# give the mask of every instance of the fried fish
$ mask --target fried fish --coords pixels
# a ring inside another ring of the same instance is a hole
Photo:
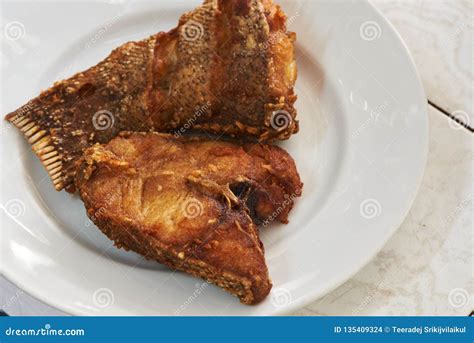
[[[286,139],[299,130],[294,103],[296,99],[293,89],[296,77],[294,49],[295,33],[287,32],[285,14],[270,0],[206,0],[203,5],[182,16],[177,27],[168,32],[161,32],[141,41],[127,43],[117,48],[104,60],[95,66],[70,78],[56,83],[37,97],[7,116],[8,120],[21,130],[47,170],[57,190],[74,191],[74,178],[78,160],[86,149],[96,143],[107,143],[121,131],[148,131],[173,132],[179,136],[186,130],[199,130],[214,134],[269,141],[277,139]]]
[[[292,158],[283,150],[277,147],[260,143],[239,145],[223,141],[213,141],[154,133],[123,133],[105,145],[96,145],[88,149],[81,160],[75,183],[90,218],[119,247],[137,252],[149,259],[156,260],[172,268],[200,277],[221,287],[239,297],[244,304],[254,304],[264,299],[272,287],[264,257],[263,245],[259,240],[256,223],[271,219],[286,223],[295,198],[301,194],[302,184]]]

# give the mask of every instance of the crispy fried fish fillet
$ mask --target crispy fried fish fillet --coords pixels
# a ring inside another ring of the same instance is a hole
[[[114,50],[106,59],[97,65],[66,80],[61,81],[6,117],[22,131],[47,170],[57,190],[64,188],[74,192],[73,182],[78,160],[85,149],[96,143],[105,143],[122,131],[146,131],[175,132],[179,135],[185,129],[203,130],[214,134],[256,138],[261,141],[287,138],[299,130],[293,105],[296,99],[293,91],[296,75],[294,48],[295,34],[286,31],[286,15],[270,0],[206,0],[203,5],[181,17],[178,27],[166,33],[162,32],[141,41],[127,43]]]
[[[263,247],[258,237],[255,223],[270,217],[285,223],[294,199],[301,194],[302,186],[292,158],[283,150],[274,146],[259,144],[242,146],[228,142],[203,141],[197,138],[177,138],[171,135],[154,133],[125,133],[115,138],[106,145],[95,145],[85,152],[75,181],[89,216],[100,229],[119,247],[134,251],[171,267],[205,279],[238,296],[244,304],[254,304],[265,298],[272,286],[264,259]]]

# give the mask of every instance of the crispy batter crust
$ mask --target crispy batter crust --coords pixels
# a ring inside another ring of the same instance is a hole
[[[181,17],[178,27],[167,33],[160,33],[138,42],[130,42],[114,50],[111,55],[97,65],[66,80],[58,82],[39,96],[6,117],[10,121],[22,131],[50,175],[57,190],[64,188],[74,192],[73,181],[77,163],[85,149],[96,143],[106,143],[121,131],[151,130],[175,132],[192,129],[244,138],[252,137],[262,141],[287,138],[299,130],[293,105],[296,99],[293,90],[296,74],[293,44],[295,35],[286,31],[285,22],[286,18],[279,8],[270,1],[244,0],[211,0]]]
[[[280,148],[259,144],[242,146],[227,142],[204,141],[197,138],[177,138],[169,135],[152,133],[125,133],[105,145],[97,145],[87,150],[81,163],[76,183],[90,218],[117,246],[132,250],[174,268],[205,279],[227,290],[238,297],[244,304],[253,304],[262,300],[270,291],[271,285],[264,259],[263,250],[254,221],[261,221],[271,216],[285,223],[294,198],[289,206],[283,205],[283,201],[288,201],[288,194],[301,194],[302,185],[291,157]]]

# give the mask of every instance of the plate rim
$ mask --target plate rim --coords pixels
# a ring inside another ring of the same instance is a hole
[[[423,109],[425,121],[425,125],[422,129],[424,134],[423,157],[422,167],[416,183],[417,185],[416,189],[412,191],[411,198],[407,203],[409,203],[405,212],[398,222],[394,227],[387,231],[384,238],[380,240],[377,248],[373,253],[366,256],[353,271],[335,280],[325,291],[308,293],[304,296],[292,302],[277,314],[284,315],[305,307],[312,302],[317,300],[326,294],[328,294],[352,278],[380,253],[383,248],[402,225],[412,207],[421,186],[425,173],[427,162],[429,142],[429,127],[428,104],[426,100],[426,93],[417,67],[414,59],[406,43],[396,28],[381,11],[373,4],[371,0],[366,0],[364,3],[368,5],[396,36],[401,44],[404,52],[410,63],[410,68],[414,74],[418,88],[423,96]]]

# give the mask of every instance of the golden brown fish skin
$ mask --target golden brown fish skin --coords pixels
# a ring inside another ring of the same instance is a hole
[[[156,37],[152,36],[144,41],[127,43],[116,49],[103,61],[97,65],[66,80],[60,81],[18,110],[5,117],[22,131],[47,170],[57,190],[67,187],[69,191],[74,191],[73,179],[77,166],[77,161],[82,155],[85,149],[96,143],[106,143],[123,130],[146,130],[153,127],[147,107],[146,96],[147,83],[144,76],[151,75],[151,62]]]
[[[295,33],[287,32],[285,13],[270,1],[265,1],[265,6],[258,0],[223,0],[209,2],[182,16],[178,29],[158,36],[155,52],[154,72],[155,80],[149,99],[155,125],[158,130],[173,131],[192,120],[193,128],[220,135],[224,133],[229,136],[242,137],[254,137],[261,141],[269,141],[277,139],[286,139],[299,130],[294,107],[296,96],[293,89],[297,77],[294,49]]]
[[[152,130],[164,132],[178,132],[184,128],[246,139],[251,138],[263,141],[286,139],[299,130],[294,103],[296,99],[293,89],[296,77],[294,50],[294,34],[286,31],[284,12],[269,0],[211,0],[181,17],[178,27],[166,33],[159,33],[141,41],[127,43],[114,50],[111,55],[97,65],[66,80],[61,81],[6,117],[23,132],[50,175],[57,190],[75,191],[73,182],[78,160],[86,148],[96,143],[105,143],[122,131]]]
[[[280,148],[260,144],[242,146],[228,142],[205,141],[199,138],[179,138],[169,135],[153,133],[124,133],[105,145],[96,145],[86,151],[79,170],[76,184],[89,216],[104,233],[119,247],[134,251],[174,268],[205,279],[238,296],[244,304],[254,304],[264,299],[272,287],[264,259],[263,248],[251,215],[262,216],[265,212],[258,208],[248,209],[248,197],[256,188],[263,195],[259,201],[264,209],[275,208],[286,193],[293,192],[300,194],[302,185],[291,157]],[[286,223],[289,212],[275,218]]]

